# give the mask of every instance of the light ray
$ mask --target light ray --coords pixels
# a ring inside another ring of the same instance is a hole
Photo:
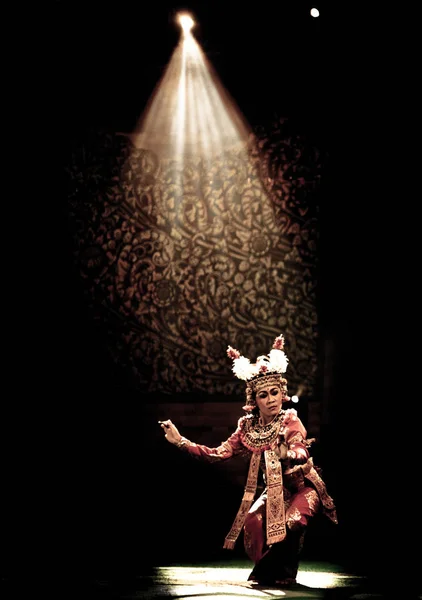
[[[206,159],[233,147],[245,145],[250,133],[250,128],[236,104],[222,85],[215,71],[192,34],[185,32],[178,44],[161,79],[157,85],[140,119],[132,137],[136,146],[151,149],[162,157],[179,158],[183,156],[200,156]]]

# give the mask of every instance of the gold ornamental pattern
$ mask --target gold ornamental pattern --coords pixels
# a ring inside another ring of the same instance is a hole
[[[278,436],[284,419],[285,412],[283,409],[268,425],[260,425],[258,415],[249,415],[244,418],[242,425],[241,437],[244,444],[248,449],[255,453],[259,453],[266,449],[270,449],[271,445],[276,441]]]
[[[122,376],[134,387],[145,392],[179,393],[194,392],[209,395],[244,395],[244,386],[233,378],[226,354],[227,345],[234,344],[248,357],[265,353],[281,330],[286,337],[290,362],[287,377],[291,394],[301,385],[304,394],[313,394],[317,365],[317,305],[318,205],[315,197],[323,161],[316,151],[307,149],[307,141],[285,129],[285,123],[280,121],[265,131],[258,131],[245,151],[226,151],[208,163],[198,156],[176,160],[160,158],[148,149],[135,147],[127,136],[113,133],[95,132],[76,143],[71,150],[66,171],[68,220],[71,250],[87,307],[104,332],[104,345]]]

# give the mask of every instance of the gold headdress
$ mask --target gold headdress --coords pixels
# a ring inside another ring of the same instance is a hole
[[[268,355],[263,355],[258,357],[255,363],[251,363],[249,359],[240,355],[239,351],[228,345],[227,354],[233,361],[233,371],[237,378],[246,381],[246,405],[242,408],[250,413],[256,406],[255,393],[264,387],[275,384],[280,386],[283,396],[283,401],[289,400],[287,393],[287,380],[281,375],[286,371],[288,364],[288,359],[284,352],[284,339],[283,335],[279,335],[274,341],[272,349]]]

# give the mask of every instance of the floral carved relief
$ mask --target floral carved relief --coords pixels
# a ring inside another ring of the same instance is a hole
[[[69,225],[72,237],[73,256],[84,285],[86,300],[94,316],[102,321],[107,332],[108,350],[116,362],[139,389],[166,393],[201,392],[212,394],[243,394],[243,387],[233,380],[225,349],[232,343],[250,358],[267,352],[277,334],[284,333],[290,362],[287,374],[290,394],[300,385],[311,395],[315,387],[317,330],[316,279],[318,239],[318,210],[314,197],[323,164],[317,149],[310,148],[298,137],[283,135],[283,122],[277,122],[273,130],[255,133],[246,149],[225,152],[208,162],[199,157],[162,159],[146,149],[136,148],[129,138],[123,135],[97,133],[74,149],[67,168]]]

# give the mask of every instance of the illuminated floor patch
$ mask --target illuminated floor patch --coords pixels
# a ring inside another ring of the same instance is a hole
[[[157,569],[157,583],[159,588],[164,589],[167,596],[181,600],[203,600],[205,596],[218,596],[219,600],[227,600],[235,598],[265,598],[269,599],[282,598],[308,598],[312,599],[323,598],[325,589],[332,588],[353,586],[358,578],[330,570],[319,571],[314,568],[309,570],[303,569],[299,571],[296,585],[285,589],[272,587],[264,588],[256,588],[247,581],[251,569],[249,564],[247,567],[224,567],[220,566],[204,567],[176,566],[161,567]]]

